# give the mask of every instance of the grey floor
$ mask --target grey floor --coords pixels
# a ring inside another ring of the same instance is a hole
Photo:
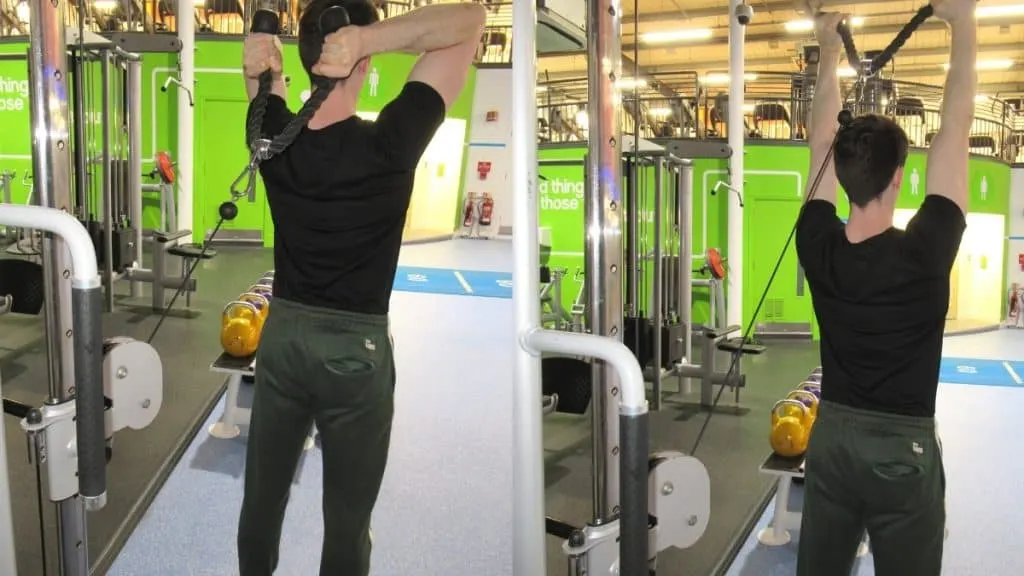
[[[220,312],[225,302],[235,298],[239,290],[259,279],[261,272],[271,267],[269,251],[222,250],[219,256],[196,271],[199,291],[192,299],[193,318],[168,317],[153,342],[163,361],[164,398],[160,415],[149,428],[139,431],[121,431],[114,439],[114,456],[108,468],[108,506],[103,510],[89,516],[89,547],[94,566],[110,564],[159,487],[159,479],[176,466],[176,460],[222,392],[222,380],[209,372],[208,365],[219,349]],[[42,318],[9,315],[0,317],[0,374],[3,378],[3,394],[21,402],[39,404],[45,399],[48,388]],[[14,504],[19,572],[21,576],[42,575],[39,519],[37,511],[35,468],[27,463],[25,436],[15,418],[3,416],[7,442],[8,461]],[[119,299],[118,310],[104,317],[103,336],[128,336],[145,341],[156,324],[157,316],[144,307],[149,301],[147,288],[144,300]],[[56,538],[55,513],[49,506],[45,512],[45,534],[51,573],[55,573]],[[115,293],[128,294],[127,285],[116,285]],[[181,298],[175,308],[185,308]]]
[[[511,574],[511,304],[508,300],[396,292],[392,300],[392,328],[395,336],[398,373],[396,420],[389,466],[374,519],[374,574],[389,576],[499,576]],[[241,470],[244,463],[244,437],[222,441],[207,436],[204,425],[113,567],[111,575],[235,575],[234,528],[241,496]],[[708,466],[713,481],[711,526],[696,547],[666,553],[659,559],[659,575],[706,575],[726,553],[747,521],[755,522],[770,485],[756,470],[766,453],[765,417],[769,406],[817,365],[816,351],[810,343],[775,343],[766,355],[747,361],[748,386],[740,401],[751,412],[744,416],[715,414],[696,455]],[[589,422],[586,417],[554,415],[545,420],[545,452],[548,514],[576,524],[590,517]],[[279,575],[315,574],[321,537],[319,457],[308,453],[293,491],[284,528]],[[453,241],[404,248],[402,265],[509,271],[511,252],[507,241]],[[691,398],[666,398],[665,408],[651,420],[652,449],[690,450],[705,413],[694,410]],[[556,539],[548,538],[549,574],[564,574],[566,562]],[[732,404],[731,396],[724,395],[722,405]]]

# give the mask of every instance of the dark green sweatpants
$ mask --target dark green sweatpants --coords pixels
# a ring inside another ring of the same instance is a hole
[[[855,409],[829,402],[822,402],[806,456],[806,478],[797,572],[797,576],[846,576],[851,573],[857,550],[866,530],[869,537],[877,576],[937,576],[941,573],[945,520],[945,480],[941,451],[933,419],[902,416]]]
[[[257,353],[255,389],[247,447],[244,496],[238,534],[240,576],[270,576],[277,567],[282,524],[289,493],[308,432],[315,421],[320,436],[323,465],[323,505],[324,535],[320,576],[366,576],[370,569],[370,521],[386,465],[392,421],[395,372],[387,318],[315,308],[275,298]]]

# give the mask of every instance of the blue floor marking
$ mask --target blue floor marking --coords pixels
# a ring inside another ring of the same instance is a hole
[[[475,271],[458,271],[471,288],[473,296],[495,298],[501,298],[510,299],[512,296],[512,276],[510,273]]]
[[[454,269],[398,266],[393,288],[398,291],[511,299],[512,295],[512,277],[511,273],[480,271],[462,271]]]
[[[1024,362],[965,358],[943,358],[940,368],[939,381],[944,383],[1012,387],[1024,387]]]
[[[467,295],[466,291],[455,275],[453,270],[447,269],[412,267],[400,266],[397,271],[393,288],[398,291],[456,295]]]

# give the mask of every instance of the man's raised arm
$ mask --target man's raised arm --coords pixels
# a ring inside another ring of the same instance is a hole
[[[259,82],[258,78],[263,71],[270,70],[273,75],[273,83],[271,93],[287,100],[287,90],[283,76],[281,45],[280,41],[276,36],[269,34],[256,33],[245,37],[243,48],[243,72],[245,79],[247,96],[250,101],[254,98],[258,91]]]
[[[407,80],[427,84],[437,91],[448,107],[457,98],[464,85],[467,74],[479,46],[486,19],[486,10],[482,5],[474,3],[446,3],[423,6],[399,16],[356,29],[344,29],[327,37],[321,61],[312,71],[330,77],[341,77],[359,60],[379,53],[402,52],[422,54]]]
[[[842,43],[836,28],[844,16],[840,14],[824,13],[816,17],[815,33],[820,49],[818,75],[813,97],[808,140],[810,152],[810,169],[806,193],[810,193],[812,186],[828,155],[838,128],[838,115],[841,109],[841,100],[838,76],[838,67],[842,51]],[[838,185],[834,169],[830,160],[830,166],[824,170],[816,190],[814,199],[822,199],[835,205]]]
[[[926,180],[927,194],[945,196],[957,204],[966,214],[968,199],[968,170],[969,138],[972,125],[977,84],[976,60],[977,56],[977,34],[974,14],[975,0],[936,0],[932,2],[936,16],[948,22],[951,30],[951,51],[941,110],[940,127],[928,150]]]

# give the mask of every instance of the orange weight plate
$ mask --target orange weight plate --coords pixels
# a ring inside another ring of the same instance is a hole
[[[726,270],[724,262],[719,251],[713,247],[707,250],[706,263],[712,275],[716,279],[723,279],[726,275]]]
[[[168,153],[161,151],[157,153],[156,164],[161,177],[166,183],[171,184],[175,183],[175,173],[172,161]]]

